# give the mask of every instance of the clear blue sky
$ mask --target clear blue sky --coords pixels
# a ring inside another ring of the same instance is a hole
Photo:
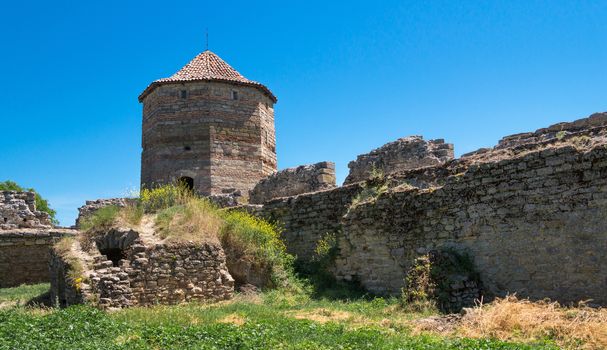
[[[121,196],[139,185],[141,109],[136,97],[153,80],[171,75],[204,49],[205,27],[210,29],[210,48],[248,78],[265,83],[277,95],[276,118],[279,168],[326,160],[336,161],[339,182],[346,178],[348,162],[358,155],[400,137],[417,134],[454,143],[457,155],[494,144],[503,136],[529,130],[607,110],[607,1],[296,1],[181,1],[13,1],[3,4],[0,14],[0,180],[11,179],[39,190],[58,211],[62,225],[72,225],[78,208],[87,199]]]

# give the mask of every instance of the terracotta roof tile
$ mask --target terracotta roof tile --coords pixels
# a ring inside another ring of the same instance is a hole
[[[199,54],[186,65],[170,77],[157,80],[150,84],[142,93],[139,97],[139,102],[156,87],[164,83],[196,81],[216,81],[231,82],[246,85],[250,85],[259,88],[271,98],[275,103],[277,99],[269,89],[262,84],[248,79],[243,76],[213,52],[208,50]]]

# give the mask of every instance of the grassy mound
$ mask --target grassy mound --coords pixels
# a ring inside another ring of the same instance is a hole
[[[81,241],[83,247],[90,249],[96,236],[109,228],[116,226],[126,226],[140,231],[144,217],[154,224],[154,230],[160,239],[173,244],[193,244],[209,242],[221,243],[225,250],[246,261],[252,266],[268,271],[274,286],[284,285],[287,280],[292,278],[291,267],[293,257],[286,253],[286,249],[280,238],[280,231],[278,227],[245,212],[222,210],[206,199],[198,197],[182,187],[171,185],[166,185],[155,189],[144,189],[138,198],[125,207],[109,206],[98,210],[93,214],[83,219],[81,225],[82,230]]]

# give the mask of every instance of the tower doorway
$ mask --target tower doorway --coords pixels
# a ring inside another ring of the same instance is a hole
[[[194,188],[194,179],[190,177],[184,176],[178,179],[177,183],[179,186],[183,186],[186,189],[191,192],[193,192]]]

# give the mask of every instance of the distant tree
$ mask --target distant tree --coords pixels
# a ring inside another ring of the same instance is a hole
[[[13,181],[8,180],[0,183],[0,191],[29,191],[35,193],[35,199],[36,209],[44,212],[48,213],[54,225],[60,224],[56,218],[56,211],[52,209],[49,205],[48,201],[40,196],[40,195],[36,190],[32,188],[26,189],[22,187]]]

